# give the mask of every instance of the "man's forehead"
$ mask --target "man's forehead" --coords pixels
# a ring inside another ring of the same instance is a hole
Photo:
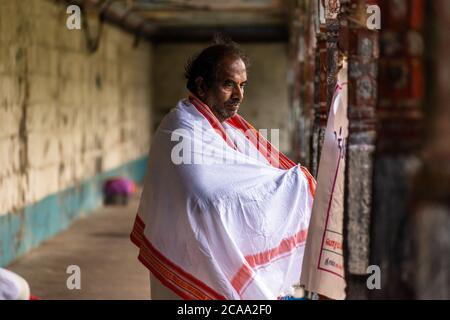
[[[246,67],[244,62],[239,58],[226,58],[220,63],[219,70],[219,76],[220,76],[224,78],[245,77],[246,79]]]

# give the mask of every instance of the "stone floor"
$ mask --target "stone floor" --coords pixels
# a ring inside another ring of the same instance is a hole
[[[150,299],[149,278],[149,273],[137,259],[138,249],[129,241],[129,234],[131,230],[138,203],[135,197],[127,207],[104,207],[89,215],[78,219],[69,229],[46,241],[9,265],[7,269],[16,272],[27,280],[30,286],[32,294],[44,300],[59,299],[88,299]],[[71,274],[67,273],[67,268],[72,265],[79,266],[81,277],[81,289],[68,290],[67,281]]]

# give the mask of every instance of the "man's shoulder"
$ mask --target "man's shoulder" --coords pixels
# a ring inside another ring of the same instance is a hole
[[[161,123],[160,127],[166,129],[173,128],[171,129],[178,128],[187,126],[189,127],[196,121],[201,121],[202,119],[201,115],[198,112],[187,99],[183,99],[178,102],[176,106],[169,111],[164,117]]]

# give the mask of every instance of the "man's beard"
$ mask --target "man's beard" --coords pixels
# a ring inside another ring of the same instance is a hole
[[[215,109],[222,119],[218,119],[221,120],[225,120],[230,118],[236,114],[239,109],[239,105],[241,101],[237,100],[231,100],[233,101],[228,101],[219,107],[216,107]]]

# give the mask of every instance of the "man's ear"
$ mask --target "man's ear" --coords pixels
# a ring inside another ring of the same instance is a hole
[[[202,98],[206,95],[207,87],[206,89],[206,84],[203,78],[199,76],[199,77],[196,78],[195,82],[197,90],[197,92],[200,98]]]

